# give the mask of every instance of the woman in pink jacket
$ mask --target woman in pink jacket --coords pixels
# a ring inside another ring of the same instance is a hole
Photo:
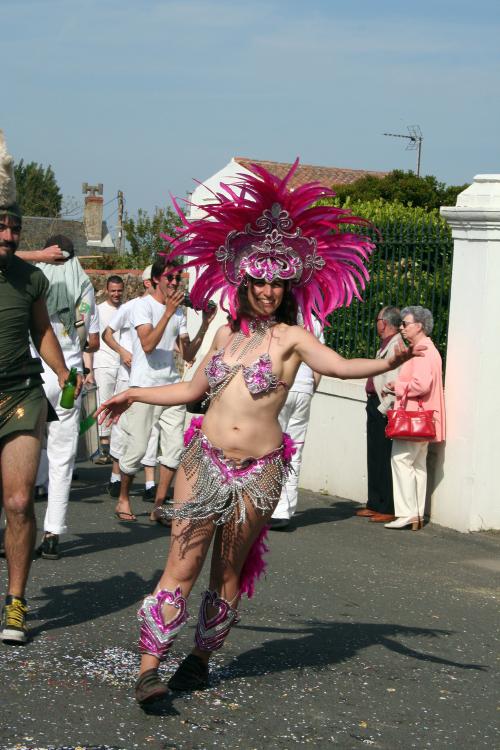
[[[401,367],[396,382],[386,384],[387,390],[392,390],[396,396],[395,409],[407,398],[406,410],[418,410],[420,400],[425,410],[434,410],[436,436],[432,442],[442,442],[445,438],[445,411],[442,378],[442,364],[441,357],[430,337],[433,326],[432,312],[421,306],[408,306],[401,311],[402,322],[401,333],[411,346],[426,347],[422,356],[408,361]],[[391,460],[394,491],[394,501],[396,520],[386,524],[385,528],[398,529],[410,527],[414,530],[422,528],[426,498],[427,470],[426,461],[429,442],[393,439]]]

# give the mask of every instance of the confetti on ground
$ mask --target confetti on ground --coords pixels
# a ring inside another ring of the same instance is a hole
[[[40,746],[20,744],[16,744],[4,750],[124,750],[115,746],[103,745],[66,745],[60,746],[48,745]]]
[[[72,518],[79,533],[63,544],[63,557],[57,566],[35,560],[30,581],[30,623],[33,639],[26,647],[0,646],[0,684],[9,686],[1,694],[0,750],[257,750],[264,748],[287,750],[307,746],[328,750],[332,747],[420,748],[499,747],[494,728],[498,703],[493,701],[497,613],[489,596],[471,606],[469,594],[456,591],[456,569],[448,574],[447,561],[470,557],[472,548],[498,552],[497,540],[463,538],[430,528],[423,536],[388,535],[380,548],[380,530],[342,516],[342,523],[304,523],[291,534],[273,537],[269,575],[253,601],[242,603],[242,622],[212,660],[208,690],[169,695],[157,711],[142,711],[133,699],[140,658],[136,650],[137,624],[134,619],[140,597],[155,584],[165,552],[165,541],[143,513],[143,524],[116,526],[108,496],[97,498],[91,493],[74,504]],[[192,646],[199,595],[194,592],[190,622],[159,671],[165,683]],[[490,571],[463,565],[459,576],[469,590],[494,589]],[[307,515],[317,513],[318,495],[301,497]],[[388,560],[400,576],[387,576]],[[433,563],[421,566],[423,555]],[[45,508],[36,508],[41,520]]]

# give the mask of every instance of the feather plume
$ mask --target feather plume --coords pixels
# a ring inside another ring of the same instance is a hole
[[[0,207],[4,208],[15,204],[16,200],[16,188],[14,172],[14,162],[13,158],[8,152],[3,130],[0,130]]]
[[[203,309],[214,293],[221,292],[221,306],[235,318],[237,284],[233,278],[229,278],[224,264],[216,258],[216,252],[224,249],[226,242],[231,243],[230,233],[240,233],[242,244],[249,229],[248,244],[257,242],[251,233],[259,219],[276,204],[286,211],[292,222],[291,232],[298,230],[305,248],[316,247],[313,273],[305,268],[300,277],[292,281],[291,289],[302,312],[305,326],[312,330],[312,312],[316,315],[324,325],[329,314],[338,307],[349,305],[354,297],[359,299],[369,277],[366,265],[374,246],[367,236],[342,231],[342,225],[356,226],[371,225],[368,221],[353,215],[349,210],[318,204],[322,199],[336,195],[333,191],[317,182],[308,183],[291,190],[289,183],[298,165],[298,158],[282,180],[259,165],[252,165],[252,175],[239,173],[231,185],[221,183],[219,192],[215,193],[213,202],[198,206],[205,214],[205,218],[189,220],[174,200],[174,205],[183,223],[175,237],[162,235],[174,250],[167,253],[169,258],[184,256],[183,267],[196,269],[196,279],[190,294],[194,305]],[[288,233],[284,243],[293,244],[294,240],[288,240]]]

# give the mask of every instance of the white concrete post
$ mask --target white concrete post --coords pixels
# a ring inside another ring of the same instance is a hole
[[[443,207],[440,212],[451,226],[454,242],[454,248],[445,389],[447,424],[447,442],[438,452],[432,499],[432,521],[462,531],[500,529],[500,175],[478,175],[467,189],[458,196],[456,207]]]

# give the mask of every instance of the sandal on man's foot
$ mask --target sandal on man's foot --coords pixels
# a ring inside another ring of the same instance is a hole
[[[119,521],[128,522],[133,522],[137,521],[137,517],[132,513],[131,512],[119,511],[115,511],[114,515]]]
[[[182,662],[167,684],[170,689],[178,691],[188,691],[201,690],[208,687],[208,677],[209,673],[208,666],[202,659],[194,654],[189,654]]]
[[[151,669],[144,672],[138,679],[135,685],[135,699],[140,705],[144,705],[154,701],[164,696],[168,691],[168,687],[160,680],[157,669]]]

